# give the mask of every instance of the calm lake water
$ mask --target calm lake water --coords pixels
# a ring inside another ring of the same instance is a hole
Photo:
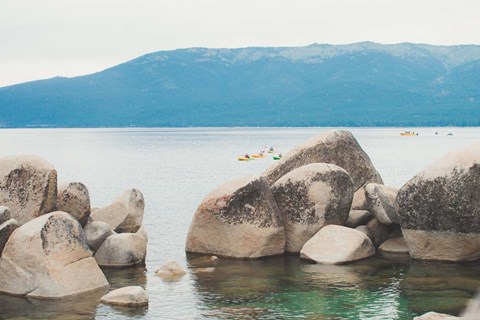
[[[114,319],[140,318],[145,319],[274,319],[295,318],[318,319],[408,319],[431,310],[457,314],[480,286],[480,262],[459,265],[412,261],[407,257],[377,257],[349,265],[329,266],[306,263],[293,255],[256,261],[236,261],[221,259],[215,265],[201,258],[185,256],[184,245],[189,225],[196,208],[207,193],[220,184],[236,178],[260,173],[273,162],[272,158],[239,163],[236,158],[245,153],[257,153],[264,147],[272,146],[285,153],[295,145],[327,129],[323,128],[197,128],[189,129],[0,129],[0,155],[19,154],[35,154],[44,157],[57,169],[59,182],[80,181],[88,186],[93,207],[107,205],[125,190],[134,187],[142,191],[146,200],[144,223],[149,235],[146,267],[121,270],[104,270],[112,289],[129,285],[142,285],[149,293],[149,306],[135,310],[111,307],[99,303],[101,293],[60,301],[41,301],[0,295],[0,318],[75,319],[79,318]],[[401,137],[399,133],[411,128],[350,128],[388,185],[399,187],[432,161],[448,152],[480,139],[480,128],[417,128],[418,137]],[[153,274],[159,265],[173,258],[188,269],[188,274],[177,282],[165,282]]]

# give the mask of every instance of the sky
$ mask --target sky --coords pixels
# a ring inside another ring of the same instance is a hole
[[[255,46],[301,46],[317,43],[344,44],[365,41],[384,43],[410,42],[448,45],[461,44],[480,44],[480,0],[259,0],[44,0],[0,0],[0,87],[17,83],[59,76],[69,77],[93,73],[154,51],[193,47],[232,48]]]

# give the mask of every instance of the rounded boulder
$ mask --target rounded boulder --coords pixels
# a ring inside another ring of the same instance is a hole
[[[255,258],[284,254],[285,236],[283,222],[269,185],[263,177],[249,177],[224,184],[206,196],[196,211],[189,229],[186,245],[186,251],[190,253],[200,253],[235,258]]]

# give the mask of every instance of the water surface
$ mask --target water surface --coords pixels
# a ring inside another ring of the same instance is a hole
[[[480,264],[476,262],[462,265],[416,262],[404,257],[377,257],[346,266],[323,266],[300,261],[298,257],[290,256],[254,261],[219,260],[216,264],[197,257],[186,258],[184,251],[185,238],[195,209],[207,193],[220,184],[236,178],[260,173],[274,162],[271,158],[239,163],[236,158],[245,153],[255,153],[266,147],[272,146],[285,153],[295,145],[326,129],[320,128],[197,128],[189,129],[0,129],[0,155],[28,153],[42,156],[54,165],[58,172],[59,183],[70,181],[82,181],[89,189],[93,207],[107,205],[128,188],[136,187],[144,193],[146,204],[144,223],[149,235],[146,267],[122,270],[104,270],[112,289],[128,285],[141,285],[147,289],[150,299],[149,306],[134,310],[107,306],[99,303],[100,293],[63,301],[40,301],[0,295],[0,318],[38,318],[65,319],[82,318],[113,319],[200,319],[205,318],[238,319],[304,318],[309,319],[407,319],[430,310],[457,314],[480,285]],[[480,139],[480,128],[418,128],[419,137],[402,137],[398,134],[408,128],[351,128],[353,133],[370,157],[387,184],[398,187],[439,156]],[[164,282],[153,274],[162,263],[174,258],[188,270],[188,274],[178,282]]]

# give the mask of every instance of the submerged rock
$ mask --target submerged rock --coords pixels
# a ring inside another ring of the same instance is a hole
[[[35,156],[22,155],[20,156],[12,156],[0,158],[0,204],[10,208],[11,214],[11,218],[15,219],[21,225],[29,221],[46,213],[51,212],[56,209],[57,187],[57,173],[51,164],[39,157]]]
[[[108,223],[116,232],[123,233],[135,233],[142,226],[145,203],[143,195],[138,189],[131,189],[124,193],[111,204],[109,206],[93,211],[90,215],[93,221],[100,221]]]
[[[206,196],[198,208],[191,223],[187,238],[186,251],[191,253],[212,254],[220,256],[236,258],[255,258],[283,254],[285,243],[285,233],[282,219],[270,188],[266,180],[260,177],[249,177],[224,184]]]
[[[122,233],[120,234],[112,234],[105,240],[95,253],[94,257],[100,267],[122,268],[144,264],[147,251],[147,240],[142,235],[134,233]]]
[[[336,165],[347,171],[353,181],[353,190],[356,191],[369,182],[383,183],[381,178],[368,156],[351,133],[347,131],[330,131],[319,134],[302,144],[296,147],[273,165],[263,174],[271,185],[287,173],[302,166],[312,163],[328,163]]]
[[[50,299],[71,296],[107,287],[108,283],[102,272],[93,258],[87,245],[84,233],[78,221],[67,213],[58,211],[41,216],[32,220],[15,230],[6,245],[0,259],[0,292],[18,295],[24,295],[28,297]]]
[[[57,210],[67,212],[80,222],[81,226],[85,226],[90,215],[90,199],[88,190],[84,184],[80,182],[71,182],[62,185],[58,187],[57,206]]]
[[[369,238],[363,233],[357,230],[335,225],[328,225],[321,229],[309,240],[304,245],[300,253],[301,258],[316,261],[314,262],[325,264],[342,264],[366,258],[375,254],[375,248]]]
[[[398,212],[403,233],[413,258],[431,260],[463,261],[474,260],[480,258],[480,142],[466,148],[451,153],[439,159],[409,181],[399,190],[397,198]]]
[[[176,261],[172,260],[171,260],[161,266],[160,267],[155,273],[157,275],[163,278],[167,278],[168,279],[175,277],[177,277],[175,278],[181,277],[187,273],[183,270],[183,269]]]
[[[107,294],[101,298],[101,302],[105,304],[116,305],[120,306],[133,307],[137,307],[144,306],[148,305],[148,296],[146,291],[142,287],[138,286],[130,286],[117,289],[112,291]]]
[[[353,186],[351,178],[346,171],[336,165],[321,163],[316,163],[303,166],[290,172],[275,182],[271,188],[280,211],[284,222],[286,238],[285,251],[294,253],[299,252],[304,244],[322,227],[329,224],[336,224],[343,225],[347,219],[353,195]]]

